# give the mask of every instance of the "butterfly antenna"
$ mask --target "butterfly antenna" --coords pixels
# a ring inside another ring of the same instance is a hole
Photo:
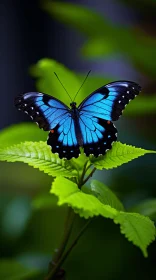
[[[71,100],[72,102],[72,100],[68,92],[60,80],[57,74],[54,72],[55,75],[58,80],[68,95]]]
[[[87,74],[84,80],[76,94],[73,101],[74,101],[77,95],[83,86],[89,75],[91,71],[91,69]]]

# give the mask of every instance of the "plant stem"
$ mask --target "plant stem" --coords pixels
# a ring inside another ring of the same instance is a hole
[[[77,243],[79,239],[82,235],[90,223],[93,219],[89,219],[85,224],[77,235],[76,237],[68,249],[65,253],[63,256],[62,254],[62,256],[58,262],[55,266],[53,270],[49,273],[49,278],[46,278],[46,280],[52,280],[56,273],[61,266],[62,264],[68,256],[74,247]]]
[[[52,276],[50,276],[55,274],[51,273],[54,271],[56,266],[64,251],[68,242],[72,229],[75,216],[75,214],[72,208],[68,208],[68,211],[65,223],[64,229],[64,233],[63,238],[61,242],[61,244],[51,263],[51,265],[49,267],[49,272],[45,280],[51,280],[52,278]]]
[[[71,209],[73,208],[69,208],[68,211],[66,220],[64,230],[64,235],[62,240],[61,245],[53,261],[53,263],[57,263],[57,262],[63,253],[68,242],[70,235],[70,234],[72,230],[73,223],[75,216],[75,214],[73,210]]]
[[[86,177],[86,180],[85,178],[82,184],[83,186],[90,178],[90,176],[91,178],[93,174],[96,170],[96,168],[93,168],[93,169],[90,174]]]
[[[72,249],[73,249],[77,242],[84,232],[85,230],[88,226],[91,221],[91,219],[87,221],[78,234],[70,246],[65,253],[64,252],[67,245],[72,229],[75,216],[75,215],[74,211],[70,208],[69,207],[64,229],[64,233],[62,241],[60,246],[56,254],[55,255],[53,260],[49,268],[49,272],[45,280],[50,280],[55,279],[52,277],[54,277],[64,261],[70,253]],[[81,188],[88,180],[93,174],[95,172],[96,168],[93,168],[93,169],[89,175],[84,179],[87,168],[87,165],[88,161],[84,164],[84,168],[80,179],[79,180],[78,186],[81,190]]]
[[[83,171],[81,175],[81,177],[78,184],[78,185],[80,189],[83,184],[83,181],[85,174],[88,161],[86,161],[84,165]]]

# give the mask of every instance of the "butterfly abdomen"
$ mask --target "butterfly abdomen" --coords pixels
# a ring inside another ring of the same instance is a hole
[[[79,120],[79,112],[77,108],[73,108],[71,109],[72,113],[72,117],[74,121],[75,132],[76,136],[79,146],[83,146],[83,139],[80,127]]]

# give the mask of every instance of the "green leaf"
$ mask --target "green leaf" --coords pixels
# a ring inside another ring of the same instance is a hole
[[[108,169],[115,168],[134,159],[149,153],[156,153],[156,151],[152,151],[134,147],[129,145],[123,144],[119,142],[115,142],[113,145],[112,149],[107,152],[106,155],[102,156],[100,156],[97,158],[90,156],[90,160],[93,165],[98,169],[102,170],[103,168]]]
[[[36,209],[52,208],[56,207],[57,203],[57,199],[56,196],[52,195],[45,193],[47,194],[40,194],[36,197],[33,199],[32,206]]]
[[[135,115],[150,114],[154,113],[155,115],[156,109],[156,97],[155,95],[147,96],[141,96],[140,94],[139,98],[137,98],[126,107],[125,114],[128,115]]]
[[[156,220],[156,199],[152,198],[154,199],[148,199],[143,201],[129,209],[129,211],[136,212],[141,214],[145,216],[147,216],[152,219]]]
[[[73,208],[75,212],[80,214],[79,215],[82,217],[87,218],[100,215],[107,218],[114,218],[116,214],[116,210],[109,206],[110,205],[105,205],[100,202],[96,197],[90,194],[86,194],[82,192],[74,182],[68,180],[68,179],[60,177],[57,177],[52,185],[51,191],[50,192],[58,197],[58,205],[60,206],[66,204]]]
[[[29,123],[24,123],[20,124],[16,124],[2,130],[0,134],[0,147],[5,147],[17,144],[21,142],[28,141],[39,141],[46,140],[47,136],[47,133],[37,127],[37,125]]]
[[[85,43],[82,47],[82,49],[81,51],[84,56],[88,58],[93,57],[91,58],[96,58],[101,57],[106,58],[110,55],[115,54],[115,47],[112,43],[112,40],[107,40],[106,38],[105,43],[103,38],[101,38],[101,34],[99,37],[93,37],[93,36],[87,41]]]
[[[42,6],[44,10],[58,20],[66,24],[74,27],[89,36],[92,36],[92,34],[100,34],[102,29],[104,28],[104,19],[98,15],[98,14],[93,11],[88,9],[83,6],[78,5],[69,3],[58,2],[52,1],[44,1]],[[99,29],[96,29],[98,25]]]
[[[102,203],[106,205],[110,205],[111,207],[117,209],[115,210],[123,211],[124,209],[124,207],[120,200],[117,197],[107,186],[100,182],[96,180],[92,180],[91,183],[90,188],[93,195],[98,198],[98,200],[102,202]]]
[[[96,181],[96,183],[93,180],[94,184],[93,190],[96,186],[96,197],[91,194],[85,193],[81,190],[78,187],[75,183],[65,178],[61,177],[57,177],[52,185],[51,191],[50,192],[58,197],[58,205],[60,206],[66,204],[71,207],[72,207],[74,211],[80,215],[80,217],[88,218],[100,215],[106,218],[110,218],[114,220],[114,222],[120,224],[121,232],[123,234],[135,245],[139,247],[143,252],[144,256],[147,256],[147,246],[154,240],[155,236],[155,228],[153,222],[148,218],[135,213],[128,213],[119,211],[108,205],[102,204],[102,199],[109,203],[114,205],[118,208],[122,208],[121,204],[117,200],[112,194],[108,194],[108,190],[106,192],[108,199],[106,199],[104,194],[105,190],[102,189],[103,185]]]
[[[31,279],[39,274],[39,272],[35,270],[31,270],[27,268],[26,268],[22,265],[15,261],[11,260],[9,260],[1,259],[0,266],[0,279],[7,280],[18,280]]]
[[[76,75],[71,71],[63,65],[55,61],[55,60],[45,58],[40,60],[37,63],[31,67],[30,72],[33,77],[37,79],[36,82],[36,86],[39,91],[45,93],[49,94],[59,99],[64,102],[65,102],[68,106],[71,101],[68,95],[65,91],[60,83],[54,74],[55,71],[59,78],[71,97],[72,101],[73,99],[81,84],[81,83]],[[81,94],[77,96],[79,99],[83,91],[83,88],[81,92]]]
[[[121,233],[125,235],[127,239],[137,246],[141,249],[145,257],[147,257],[147,247],[155,238],[155,229],[154,224],[149,218],[136,213],[131,213],[121,212],[115,217],[114,221],[115,223],[120,224]]]
[[[86,42],[83,48],[83,54],[89,58],[96,57],[102,57],[114,54],[123,54],[132,60],[134,66],[155,77],[156,65],[153,60],[154,54],[155,54],[156,42],[155,38],[149,36],[140,29],[138,28],[137,30],[132,27],[119,24],[114,25],[112,22],[99,14],[94,12],[90,9],[85,8],[84,6],[68,3],[49,1],[43,2],[43,9],[55,18],[60,21],[76,29],[84,34],[88,37],[88,42],[86,39],[85,42]],[[148,57],[147,54],[147,48],[148,50]]]
[[[2,161],[15,162],[23,162],[35,168],[37,168],[47,174],[53,176],[60,176],[73,177],[77,176],[77,174],[69,160],[58,159],[60,158],[57,155],[52,153],[50,147],[44,142],[26,142],[6,148],[0,150],[0,160]]]

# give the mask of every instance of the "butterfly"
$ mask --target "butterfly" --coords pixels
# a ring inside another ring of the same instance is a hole
[[[112,144],[117,140],[117,130],[112,121],[118,120],[127,104],[139,94],[141,88],[137,83],[129,81],[117,81],[108,84],[94,91],[86,98],[82,102],[77,108],[75,101],[70,103],[70,108],[59,100],[47,94],[36,92],[29,92],[18,96],[15,100],[15,106],[29,115],[33,121],[37,123],[40,128],[46,131],[50,131],[48,137],[47,144],[50,145],[53,153],[58,153],[59,158],[65,158],[69,160],[74,157],[77,158],[80,154],[80,147],[83,147],[86,156],[93,155],[97,157],[105,154],[108,150],[112,148]]]

